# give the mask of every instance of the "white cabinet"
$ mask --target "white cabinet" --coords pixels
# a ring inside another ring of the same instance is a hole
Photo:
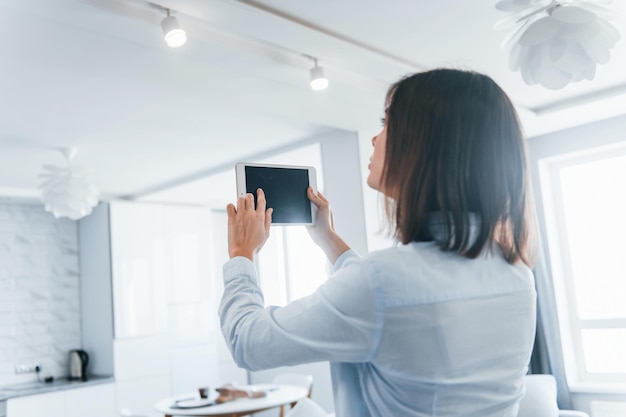
[[[212,296],[213,282],[216,278],[211,275],[210,241],[211,237],[210,212],[207,208],[161,205],[131,202],[118,202],[110,204],[110,229],[115,339],[135,338],[170,333],[174,344],[189,344],[208,343],[212,330],[208,317],[211,306],[207,305]]]
[[[118,417],[123,409],[133,415],[151,417],[163,417],[163,413],[158,413],[153,407],[154,403],[161,399],[171,396],[170,389],[169,376],[162,376],[160,377],[155,377],[136,379],[124,381],[118,381],[116,385],[117,405],[118,413]]]
[[[115,384],[111,383],[91,386],[65,391],[65,417],[116,417],[119,415],[116,411],[115,402]]]
[[[7,403],[7,416],[16,417],[65,417],[65,392],[60,391],[33,396],[27,396],[9,399]]]
[[[43,394],[27,396],[9,399],[7,403],[7,416],[14,417],[117,417],[115,406],[115,384],[101,384]]]
[[[117,383],[117,390],[116,407],[119,415],[125,409],[133,415],[150,416],[158,417],[152,407],[157,400],[170,396],[170,368],[168,338],[165,334],[125,339],[115,339],[114,344],[115,368],[115,376]]]
[[[216,224],[212,223],[212,213],[208,208],[129,202],[112,202],[110,206],[110,231],[115,330],[113,350],[115,375],[117,381],[118,411],[124,407],[135,414],[152,415],[151,407],[158,399],[191,391],[206,385],[213,386],[227,382],[247,383],[247,373],[236,367],[229,353],[222,355],[224,342],[219,326],[217,310],[222,291],[221,267],[227,259],[226,238],[226,218],[222,214]]]
[[[162,207],[158,205],[121,202],[110,204],[111,263],[112,271],[115,338],[131,338],[167,332],[167,299],[169,256],[165,249],[165,239],[162,218]]]
[[[126,409],[137,415],[153,416],[152,404],[162,398],[191,391],[201,386],[213,386],[229,382],[247,383],[247,373],[237,367],[224,344],[217,315],[218,305],[223,291],[222,266],[228,258],[226,242],[226,213],[217,214],[204,207],[179,206],[121,201],[99,207],[81,223],[81,278],[87,280],[82,305],[95,306],[104,297],[112,300],[106,312],[106,302],[92,312],[84,328],[93,330],[86,342],[98,363],[106,363],[107,367],[98,368],[102,374],[114,374],[116,382],[116,412]],[[97,332],[107,320],[112,323],[109,340]],[[104,280],[111,282],[109,294],[93,284]],[[104,259],[108,261],[110,269],[98,262]]]
[[[129,339],[118,339],[114,340],[115,374],[116,381],[122,381],[168,375],[170,367],[169,363],[168,340],[167,334]]]

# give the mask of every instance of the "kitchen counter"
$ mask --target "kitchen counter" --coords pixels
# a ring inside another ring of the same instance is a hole
[[[13,398],[47,393],[49,392],[73,389],[100,384],[115,382],[113,376],[103,376],[95,375],[89,377],[87,381],[83,381],[69,380],[65,378],[60,378],[48,383],[46,382],[37,382],[39,381],[11,385],[0,387],[0,400],[7,400]]]

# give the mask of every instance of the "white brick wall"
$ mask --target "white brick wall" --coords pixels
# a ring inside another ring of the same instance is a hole
[[[0,386],[34,380],[35,374],[15,375],[15,365],[38,363],[43,365],[42,376],[52,375],[58,377],[66,375],[68,350],[81,347],[77,222],[65,219],[57,220],[39,204],[0,202]]]

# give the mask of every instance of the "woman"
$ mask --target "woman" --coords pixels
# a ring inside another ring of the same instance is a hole
[[[389,88],[383,129],[372,141],[374,147],[367,184],[385,195],[387,216],[398,245],[360,258],[334,231],[329,203],[321,193],[307,195],[318,208],[317,224],[308,231],[333,264],[334,275],[313,294],[281,308],[265,308],[252,259],[268,237],[272,209],[266,209],[263,190],[257,192],[258,205],[254,208],[251,194],[228,206],[230,261],[224,265],[225,290],[220,309],[223,332],[238,365],[253,370],[324,360],[331,361],[336,416],[436,416],[495,417],[516,416],[535,331],[535,292],[530,268],[531,231],[523,137],[514,108],[504,92],[488,77],[472,72],[441,69],[407,76]]]

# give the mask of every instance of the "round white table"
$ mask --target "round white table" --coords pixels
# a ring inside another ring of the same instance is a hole
[[[240,398],[229,402],[201,407],[191,408],[182,408],[176,407],[176,401],[182,398],[187,398],[197,396],[197,394],[182,395],[160,400],[154,404],[154,408],[165,415],[165,417],[180,416],[233,417],[244,416],[269,409],[293,403],[303,398],[307,397],[308,393],[306,389],[302,387],[289,385],[267,384],[259,384],[252,386],[242,386],[237,388],[246,389],[250,388],[262,391],[266,391],[267,396],[259,398]]]

